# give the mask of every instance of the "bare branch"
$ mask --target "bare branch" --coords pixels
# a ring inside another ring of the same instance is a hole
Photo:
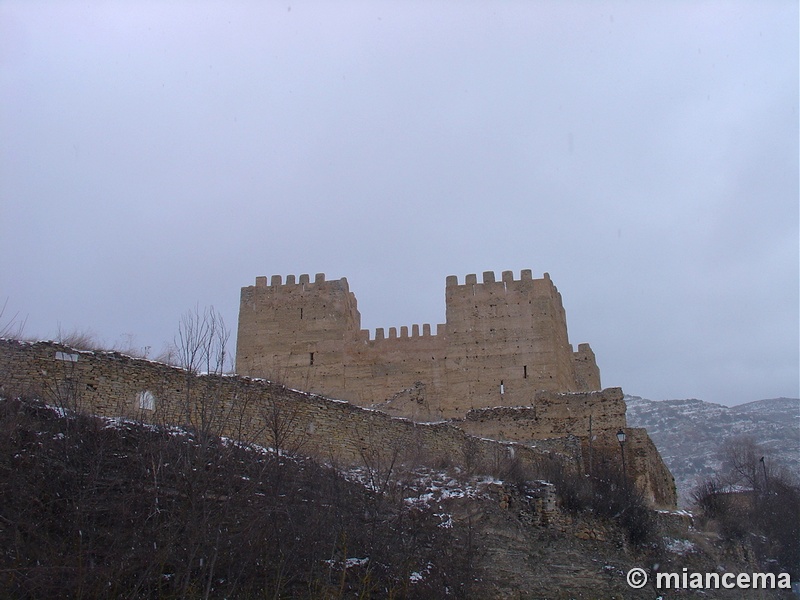
[[[0,338],[14,338],[18,339],[22,337],[26,319],[25,319],[20,322],[18,320],[19,313],[16,313],[6,321],[4,316],[8,303],[8,297],[0,310]]]

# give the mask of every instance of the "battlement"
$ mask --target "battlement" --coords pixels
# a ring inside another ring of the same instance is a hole
[[[549,290],[557,292],[557,288],[553,284],[549,274],[545,272],[541,278],[533,278],[531,269],[522,269],[519,279],[515,279],[512,271],[503,271],[498,280],[494,271],[486,271],[482,273],[482,279],[479,283],[477,274],[469,274],[465,276],[463,284],[459,284],[458,276],[452,274],[446,278],[446,290],[450,292],[459,289],[464,290],[471,288],[472,294],[478,294],[482,289],[487,288],[493,291],[529,291],[534,290],[538,292]]]
[[[371,336],[371,330],[361,330],[361,340],[370,342],[390,340],[413,340],[419,338],[432,338],[442,334],[444,330],[445,325],[441,324],[436,324],[436,334],[432,333],[431,324],[426,323],[421,325],[415,324],[410,327],[406,326],[385,328],[381,327],[375,329],[374,336]]]
[[[335,280],[327,281],[324,273],[316,273],[313,283],[310,279],[309,274],[302,274],[297,278],[294,274],[287,275],[284,284],[282,275],[262,276],[255,277],[255,287],[260,288],[270,287],[273,288],[279,288],[283,287],[290,288],[295,288],[298,286],[319,286],[325,284],[339,285],[345,291],[349,291],[349,286],[346,277]]]
[[[477,274],[467,274],[463,284],[459,284],[457,276],[451,275],[446,279],[446,294],[448,310],[454,305],[460,302],[466,305],[474,301],[478,309],[495,306],[499,303],[506,304],[519,304],[532,303],[533,299],[549,298],[553,299],[556,308],[561,311],[561,296],[557,288],[553,283],[549,274],[545,272],[541,278],[533,278],[531,270],[527,269],[521,271],[519,279],[515,279],[512,271],[503,271],[499,280],[493,271],[487,271],[482,274],[482,282],[478,282]],[[456,317],[448,315],[448,321]]]
[[[258,277],[255,285],[242,289],[236,369],[244,375],[278,378],[293,386],[366,406],[408,396],[404,391],[414,389],[415,402],[431,405],[430,415],[459,416],[474,408],[530,404],[537,391],[579,392],[601,389],[594,355],[586,344],[579,345],[577,353],[569,343],[562,298],[547,272],[535,279],[530,269],[524,269],[516,280],[512,271],[503,271],[498,279],[494,271],[485,271],[479,284],[477,274],[467,274],[462,285],[454,274],[446,278],[445,293],[446,323],[437,325],[434,333],[430,324],[377,328],[374,333],[361,329],[357,301],[345,278],[329,281],[320,272],[311,283],[309,275]]]
[[[520,273],[520,279],[515,281],[513,271],[507,270],[502,272],[500,282],[507,283],[531,281],[533,280],[532,274],[532,270],[528,269],[523,269]],[[465,280],[463,285],[477,285],[488,284],[497,282],[494,271],[486,271],[482,273],[482,284],[477,283],[477,274],[469,274],[465,276]],[[446,277],[446,287],[459,286],[457,275],[451,275]],[[550,277],[548,273],[544,273],[543,279],[549,281]]]

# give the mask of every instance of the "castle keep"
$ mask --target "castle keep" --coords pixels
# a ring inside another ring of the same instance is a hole
[[[470,410],[501,406],[532,406],[537,392],[587,392],[600,390],[600,375],[590,345],[580,344],[576,352],[570,344],[561,296],[548,274],[534,280],[530,270],[523,270],[517,280],[509,270],[496,280],[494,272],[484,272],[480,283],[475,275],[467,275],[462,284],[455,275],[447,278],[445,291],[446,323],[437,325],[434,333],[428,324],[378,330],[372,338],[368,330],[362,330],[356,299],[345,278],[329,281],[320,273],[311,281],[308,275],[281,277],[257,277],[255,285],[242,288],[236,360],[238,374],[269,378],[293,387],[367,406],[378,406],[388,412],[422,420],[465,417]]]

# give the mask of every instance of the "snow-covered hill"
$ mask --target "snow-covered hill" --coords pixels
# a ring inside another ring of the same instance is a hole
[[[738,436],[750,436],[764,449],[768,460],[773,461],[773,466],[783,465],[800,476],[800,399],[782,398],[760,400],[732,407],[725,406],[696,399],[654,401],[635,396],[626,396],[628,426],[646,428],[676,480],[680,504],[687,505],[691,491],[698,480],[715,474],[721,466],[719,449],[726,440]]]

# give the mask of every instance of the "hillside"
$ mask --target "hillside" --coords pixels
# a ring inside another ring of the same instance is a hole
[[[751,437],[764,449],[764,453],[772,468],[784,466],[794,473],[800,475],[800,399],[781,398],[760,400],[731,407],[695,399],[654,401],[635,396],[626,396],[628,426],[646,428],[675,478],[681,506],[687,505],[691,491],[699,478],[706,478],[718,472],[721,465],[720,450],[725,441],[741,436]]]
[[[264,448],[198,434],[182,428],[153,426],[119,419],[72,414],[35,402],[0,399],[0,588],[11,598],[91,597],[96,598],[242,598],[261,597],[290,598],[652,598],[652,590],[630,590],[624,580],[629,568],[659,563],[662,569],[714,571],[723,559],[730,569],[737,559],[713,549],[713,540],[677,526],[685,517],[666,515],[653,542],[637,546],[619,523],[584,509],[569,510],[565,473],[552,471],[559,486],[527,479],[520,472],[506,471],[506,480],[466,473],[454,466],[410,468],[393,464],[369,464],[346,471]],[[728,589],[702,597],[735,598]],[[738,569],[753,570],[753,564],[739,562]],[[561,487],[557,509],[553,489]]]
[[[413,582],[418,597],[437,597],[453,580],[461,581],[471,555],[451,551],[462,544],[460,527],[444,527],[435,505],[420,504],[412,509],[390,502],[376,471],[346,476],[334,469],[299,457],[289,457],[268,449],[200,435],[181,428],[155,427],[123,420],[68,414],[37,403],[0,400],[0,504],[3,508],[0,529],[0,588],[15,598],[89,597],[94,598],[128,598],[271,597],[304,598],[384,595],[389,589],[399,594]]]

